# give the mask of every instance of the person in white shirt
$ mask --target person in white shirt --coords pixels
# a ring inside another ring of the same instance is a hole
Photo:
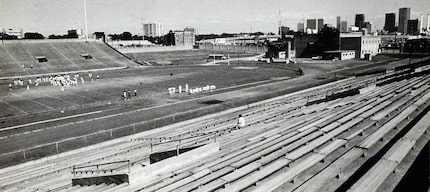
[[[243,114],[239,114],[239,116],[237,124],[238,127],[241,128],[245,127],[246,125],[245,118],[241,115]]]

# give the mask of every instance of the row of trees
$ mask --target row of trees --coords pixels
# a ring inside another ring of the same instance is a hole
[[[115,41],[116,40],[147,40],[152,43],[155,44],[160,44],[168,46],[175,45],[175,41],[174,32],[170,30],[166,35],[159,37],[153,37],[134,35],[129,32],[124,32],[121,34],[109,34],[110,39]]]
[[[45,38],[42,34],[35,32],[25,32],[24,35],[23,39],[45,39]],[[78,38],[78,35],[54,35],[54,34],[47,37],[50,39],[57,39],[74,38]],[[5,33],[0,33],[1,39],[8,40],[18,39],[18,37],[14,35],[9,35]]]
[[[261,32],[255,32],[253,33],[231,33],[213,34],[206,34],[196,35],[196,41],[205,40],[207,39],[222,38],[234,37],[240,35],[248,34],[252,36],[260,36],[265,34]],[[268,35],[276,35],[273,33],[268,33]]]
[[[113,40],[143,40],[143,36],[135,35],[131,34],[133,33],[128,32],[124,32],[121,34],[109,34],[108,36]]]

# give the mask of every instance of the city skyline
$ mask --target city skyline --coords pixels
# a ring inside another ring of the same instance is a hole
[[[186,0],[182,1],[164,0],[160,1],[152,0],[130,0],[126,1],[114,0],[87,0],[89,34],[99,30],[108,33],[120,33],[128,31],[134,34],[142,34],[142,23],[155,22],[163,23],[164,33],[170,30],[181,29],[185,27],[195,27],[201,34],[216,33],[257,32],[276,32],[280,19],[282,25],[297,31],[297,23],[310,19],[323,18],[325,23],[336,26],[336,17],[341,15],[341,20],[353,25],[356,14],[362,13],[366,15],[366,21],[371,21],[374,29],[383,29],[386,13],[398,13],[400,7],[411,7],[411,19],[419,18],[420,13],[427,15],[430,11],[426,9],[429,3],[424,0],[417,0],[406,2],[398,0],[394,1],[385,0],[374,2],[368,0],[358,1],[351,1],[331,0],[327,1],[305,0],[298,2],[275,2],[267,0],[240,0],[234,1],[220,0],[216,1],[204,0]],[[39,32],[46,36],[53,34],[65,34],[69,28],[84,29],[83,0],[68,1],[64,0],[23,0],[19,1],[7,0],[0,0],[0,28],[22,29],[26,32]],[[311,5],[319,9],[312,9],[307,5]],[[425,19],[423,23],[428,23]]]

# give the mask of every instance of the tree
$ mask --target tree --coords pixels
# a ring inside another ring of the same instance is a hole
[[[171,29],[168,34],[165,35],[163,40],[164,42],[163,44],[167,46],[171,46],[173,45],[174,47],[175,43],[175,34]]]
[[[42,34],[35,32],[26,32],[28,33],[24,33],[24,39],[44,39],[44,36]]]
[[[121,40],[132,40],[133,38],[132,39],[132,34],[129,32],[123,32],[121,36]]]

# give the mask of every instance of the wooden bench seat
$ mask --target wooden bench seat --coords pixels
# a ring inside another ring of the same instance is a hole
[[[324,159],[325,155],[317,153],[313,153],[312,155],[302,160],[301,160],[296,164],[285,170],[285,172],[280,173],[276,176],[265,182],[263,182],[257,186],[257,187],[253,190],[258,192],[261,191],[261,192],[272,191],[277,188],[279,187],[286,182],[290,181],[292,179],[301,172],[311,167],[315,164],[319,162],[323,159]],[[240,189],[239,190],[243,189],[244,186],[249,187],[247,186],[254,184],[252,183],[247,183],[247,185],[242,185]],[[278,170],[272,170],[271,173],[272,173]],[[229,187],[224,190],[227,191],[230,187],[229,185]],[[231,188],[235,189],[239,188],[232,188],[235,186],[231,186]]]
[[[219,178],[223,175],[225,175],[233,171],[235,169],[232,167],[224,167],[224,168],[205,176],[187,184],[175,189],[175,191],[182,192],[190,191],[206,184]]]
[[[361,142],[358,146],[367,149],[374,145],[377,141],[396,126],[408,116],[412,114],[417,108],[418,107],[414,105],[410,106],[404,110],[398,115],[382,126],[368,137]]]

